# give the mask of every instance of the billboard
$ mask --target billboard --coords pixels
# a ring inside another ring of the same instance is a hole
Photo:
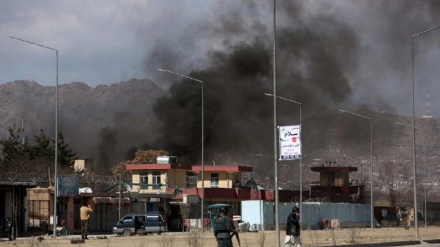
[[[58,178],[58,192],[57,196],[60,197],[74,196],[79,194],[79,178],[67,177],[63,178]]]
[[[279,161],[286,160],[294,160],[302,158],[301,145],[301,125],[293,125],[289,126],[279,126]]]

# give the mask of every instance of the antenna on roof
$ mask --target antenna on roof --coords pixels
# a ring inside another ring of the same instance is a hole
[[[378,112],[383,113],[384,113],[383,104],[383,98],[381,93],[379,93],[379,96],[377,104],[378,104]]]
[[[425,115],[423,115],[423,118],[432,118],[430,103],[430,97],[429,92],[427,89],[426,100],[426,106]]]

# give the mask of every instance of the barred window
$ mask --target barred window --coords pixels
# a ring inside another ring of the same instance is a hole
[[[140,188],[143,189],[148,189],[148,172],[144,172],[140,173],[140,185],[141,183]]]
[[[157,172],[153,172],[152,176],[153,182],[152,180],[153,184],[153,189],[160,189],[161,179],[160,180],[161,176],[161,172],[159,171],[155,171]]]

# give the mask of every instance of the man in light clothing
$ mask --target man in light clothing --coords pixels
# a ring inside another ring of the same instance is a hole
[[[88,239],[87,237],[89,229],[89,219],[90,215],[93,211],[91,205],[88,205],[86,201],[85,202],[84,200],[83,205],[80,209],[81,228],[82,235],[82,239]]]

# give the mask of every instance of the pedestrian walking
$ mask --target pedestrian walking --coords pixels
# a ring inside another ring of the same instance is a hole
[[[300,217],[300,212],[298,207],[294,206],[292,209],[292,212],[288,215],[287,219],[286,232],[285,243],[284,241],[283,247],[301,247],[302,245],[300,235],[300,227],[299,223]]]

